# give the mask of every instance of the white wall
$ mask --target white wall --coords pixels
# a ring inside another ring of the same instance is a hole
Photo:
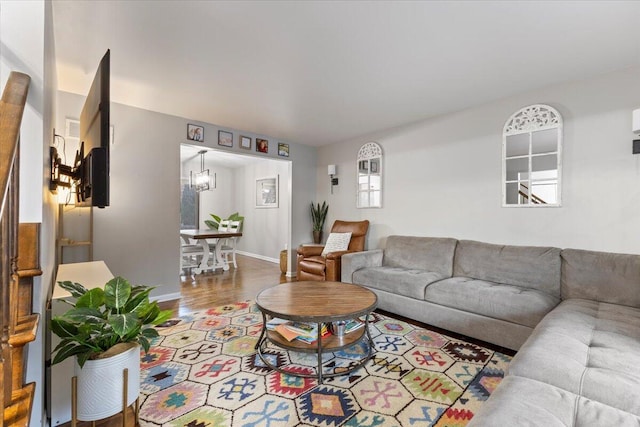
[[[235,176],[238,200],[238,211],[245,216],[243,227],[243,237],[238,239],[237,250],[277,262],[280,251],[292,243],[288,240],[289,232],[289,222],[290,200],[288,188],[290,179],[290,163],[285,161],[274,161],[257,163],[235,170]],[[279,193],[279,200],[278,207],[268,208],[256,208],[256,179],[278,177]]]
[[[326,199],[330,205],[328,225],[335,219],[368,219],[372,222],[368,242],[368,248],[382,247],[388,235],[446,236],[506,244],[547,245],[640,254],[640,242],[635,231],[640,214],[640,155],[632,155],[631,110],[640,107],[640,68],[635,68],[587,80],[563,84],[532,92],[351,141],[320,148],[317,167],[318,200]],[[501,208],[501,135],[504,124],[511,114],[522,107],[536,103],[548,104],[559,110],[564,119],[564,135],[562,208]],[[359,147],[370,140],[381,144],[384,154],[383,209],[356,209],[355,204],[355,161]],[[340,183],[330,195],[326,164],[337,164]]]
[[[4,88],[11,71],[18,71],[29,75],[31,79],[27,103],[25,107],[22,123],[20,147],[20,222],[42,222],[43,179],[44,168],[32,166],[43,164],[43,153],[42,149],[44,104],[44,53],[45,9],[43,0],[28,2],[4,1],[0,2],[0,87]]]
[[[181,143],[190,143],[186,138],[187,123],[195,123],[186,119],[112,103],[111,120],[114,127],[115,142],[111,149],[111,205],[104,209],[94,209],[94,259],[103,259],[113,273],[127,278],[134,283],[156,286],[153,296],[176,295],[179,291],[179,273],[180,147]],[[316,165],[316,149],[289,142],[293,179],[290,197],[304,199],[310,186],[315,191],[315,170],[308,165]],[[80,96],[59,91],[57,125],[63,127],[65,117],[78,118],[84,98]],[[309,219],[305,217],[291,217],[292,239],[295,245],[308,239],[297,233]],[[204,123],[196,123],[205,127],[205,142],[200,144],[211,148],[217,147],[217,126]],[[269,138],[269,154],[260,154],[261,157],[277,159],[277,139]],[[255,235],[256,241],[273,240],[281,250],[283,242],[269,236]],[[237,143],[239,132],[234,129],[234,147],[228,151],[242,153]],[[249,132],[241,132],[255,140],[256,135]],[[292,210],[300,210],[304,207],[292,205]],[[271,233],[271,230],[262,230],[261,233]],[[304,198],[298,197],[300,193],[306,194]],[[295,182],[297,176],[300,186]]]

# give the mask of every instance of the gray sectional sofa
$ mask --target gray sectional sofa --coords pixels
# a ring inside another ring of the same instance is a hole
[[[379,308],[413,319],[518,351],[509,367],[507,376],[469,425],[474,426],[640,426],[640,256],[547,247],[507,246],[444,238],[389,236],[385,249],[349,254],[342,260],[342,281],[366,286],[378,294]]]

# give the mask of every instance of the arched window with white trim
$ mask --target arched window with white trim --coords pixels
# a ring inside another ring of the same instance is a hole
[[[563,121],[558,111],[547,105],[537,104],[525,107],[513,114],[506,122],[503,131],[503,207],[557,207],[561,205],[561,172]]]

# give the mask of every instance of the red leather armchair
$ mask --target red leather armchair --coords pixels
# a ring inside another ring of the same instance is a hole
[[[325,246],[300,246],[297,250],[297,280],[326,281],[340,281],[341,277],[341,258],[343,254],[354,252],[363,251],[369,224],[368,220],[352,222],[336,220],[331,229],[331,233],[340,233],[351,232],[352,234],[348,250],[328,253],[325,258],[321,254]]]

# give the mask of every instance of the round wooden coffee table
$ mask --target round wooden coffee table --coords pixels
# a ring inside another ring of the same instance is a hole
[[[362,366],[372,355],[375,349],[369,330],[368,316],[377,306],[377,297],[375,293],[361,286],[337,282],[322,282],[303,281],[285,283],[263,290],[256,298],[256,303],[263,315],[263,327],[256,348],[261,359],[270,368],[290,375],[306,377],[317,377],[320,384],[323,378],[346,374]],[[272,364],[262,354],[268,342],[286,350],[317,353],[318,365],[316,375],[288,371]],[[316,343],[309,344],[295,340],[289,342],[277,332],[267,330],[268,317],[316,324],[318,332]],[[368,349],[366,355],[353,365],[338,372],[322,374],[322,353],[335,351],[358,344],[366,338]],[[321,336],[320,332],[323,323],[342,321],[365,316],[365,326],[339,337],[335,335]]]

